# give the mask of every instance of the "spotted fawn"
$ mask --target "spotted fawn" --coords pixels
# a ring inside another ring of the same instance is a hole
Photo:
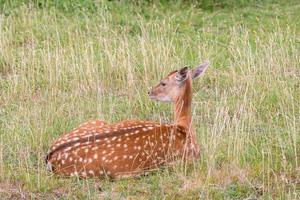
[[[180,69],[172,72],[164,78],[154,87],[148,93],[149,97],[154,100],[173,103],[175,110],[174,123],[170,124],[162,124],[149,121],[135,120],[126,120],[119,122],[110,124],[100,120],[91,121],[84,123],[77,128],[57,139],[52,145],[46,157],[46,165],[48,170],[63,176],[75,176],[83,178],[88,177],[107,177],[113,179],[140,175],[164,165],[170,165],[178,160],[190,161],[199,158],[199,148],[195,138],[195,132],[192,126],[191,104],[192,102],[192,80],[204,73],[210,64],[206,62],[191,70],[186,67]]]

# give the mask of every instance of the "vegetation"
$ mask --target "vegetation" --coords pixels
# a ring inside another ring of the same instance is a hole
[[[41,0],[0,0],[0,192],[0,199],[179,199],[300,199],[300,6],[299,1],[264,1],[222,0],[206,1],[105,1],[79,0],[71,1]],[[99,118],[111,122],[131,118],[168,122],[172,121],[171,105],[149,101],[146,89],[157,83],[163,75],[185,65],[194,66],[205,60],[210,60],[212,64],[203,78],[194,82],[193,118],[201,150],[201,159],[188,167],[180,163],[175,167],[162,169],[147,176],[116,181],[93,179],[60,178],[45,171],[44,157],[53,140],[86,120]]]

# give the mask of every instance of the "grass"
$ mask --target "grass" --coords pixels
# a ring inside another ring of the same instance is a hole
[[[64,1],[12,1],[0,2],[0,177],[0,199],[179,199],[300,199],[300,21],[300,4],[296,1],[283,1],[253,2],[232,8],[226,2],[221,8],[216,4],[173,2],[135,3],[123,1],[79,1],[75,4]],[[151,102],[147,97],[147,90],[169,72],[185,65],[193,66],[207,59],[211,61],[211,66],[203,78],[194,82],[193,118],[201,150],[201,159],[188,167],[179,165],[171,169],[162,169],[145,177],[115,181],[92,179],[84,180],[59,178],[45,171],[44,156],[53,140],[86,120],[98,118],[111,122],[131,118],[168,122],[172,121],[171,105]]]

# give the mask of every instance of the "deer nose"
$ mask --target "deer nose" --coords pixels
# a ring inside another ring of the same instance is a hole
[[[151,93],[151,87],[148,87],[148,95],[152,94]]]

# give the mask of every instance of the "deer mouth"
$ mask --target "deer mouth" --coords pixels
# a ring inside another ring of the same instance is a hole
[[[155,96],[151,95],[149,95],[149,98],[152,100],[157,100]]]
[[[151,100],[163,102],[171,102],[171,99],[169,97],[163,96],[159,96],[149,95],[149,97]]]

